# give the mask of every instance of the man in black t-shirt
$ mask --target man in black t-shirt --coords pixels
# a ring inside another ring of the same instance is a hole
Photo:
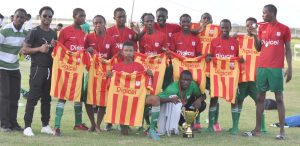
[[[55,40],[57,40],[57,36],[55,32],[50,27],[50,26],[54,12],[50,7],[46,6],[41,8],[39,12],[39,16],[41,21],[40,25],[32,29],[28,34],[25,39],[21,52],[26,55],[30,55],[31,57],[30,79],[29,83],[30,87],[28,95],[24,118],[25,124],[25,128],[23,132],[24,136],[34,136],[31,126],[35,106],[40,98],[41,100],[41,115],[42,127],[41,132],[48,134],[53,134],[52,130],[49,125],[50,115],[50,107],[51,98],[50,94],[51,80],[51,72],[52,64],[53,60],[51,55],[53,48],[52,46],[55,46]]]

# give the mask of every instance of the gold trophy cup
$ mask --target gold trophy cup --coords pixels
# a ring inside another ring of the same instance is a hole
[[[193,124],[195,120],[197,115],[199,112],[198,110],[194,111],[188,111],[184,108],[186,107],[182,107],[182,113],[181,113],[185,120],[185,124],[184,122],[182,126],[184,130],[183,135],[184,138],[193,138],[194,136],[191,126],[192,122]]]

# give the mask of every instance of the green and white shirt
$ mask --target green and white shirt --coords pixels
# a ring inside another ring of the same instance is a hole
[[[14,26],[13,23],[10,23],[2,28],[0,31],[0,69],[11,70],[15,70],[19,69],[19,64],[18,55],[22,46],[24,40],[26,35],[26,32],[23,27],[18,31]]]

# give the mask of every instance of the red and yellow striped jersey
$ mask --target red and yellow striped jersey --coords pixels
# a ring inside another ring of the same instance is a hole
[[[82,81],[83,77],[84,65],[88,60],[84,50],[76,52],[72,52],[64,46],[59,42],[57,42],[57,44],[53,51],[52,55],[53,59],[52,73],[51,84],[51,89],[50,94],[51,96],[59,99],[68,100],[72,101],[79,102],[81,97]]]
[[[200,39],[201,44],[202,48],[201,47],[202,52],[201,53],[202,55],[206,55],[210,53],[210,44],[212,40],[213,39],[219,37],[221,35],[221,31],[218,25],[210,24],[208,24],[205,29],[205,30],[202,31],[198,36]],[[198,29],[199,27],[200,26],[196,23],[194,23],[191,25],[191,29]]]
[[[219,97],[226,99],[226,101],[233,103],[235,103],[236,94],[237,90],[239,77],[240,69],[239,62],[239,58],[227,59],[221,59],[213,58],[211,62],[210,63],[210,88],[211,96],[212,98]]]
[[[144,72],[136,73],[131,73],[119,72],[115,71],[117,72],[113,72],[113,75],[109,82],[110,86],[108,92],[108,97],[107,105],[106,109],[105,122],[115,124],[127,125],[132,126],[142,126],[142,122],[144,111],[145,101],[147,89],[151,89],[151,83],[148,76]]]
[[[254,43],[254,37],[253,37],[246,35],[238,35],[238,39],[240,46],[239,52],[239,56],[242,56],[244,59],[246,61],[242,64],[241,65],[241,69],[240,82],[256,81],[256,69],[258,61],[257,60],[260,55],[260,53],[256,51]]]
[[[87,98],[87,104],[101,106],[106,106],[107,98],[107,81],[106,74],[108,70],[111,70],[111,65],[110,60],[108,60],[101,58],[101,56],[95,53],[91,61],[91,65],[89,66],[88,73],[89,77],[88,79]]]
[[[198,83],[201,93],[204,93],[205,89],[206,82],[205,69],[206,67],[205,56],[201,56],[193,58],[187,58],[179,55],[173,52],[172,51],[173,60],[172,58],[173,71],[173,75],[174,81],[178,81],[180,76],[180,73],[184,70],[189,70],[192,74],[194,82],[195,81]]]
[[[163,80],[165,74],[165,70],[167,65],[167,57],[164,53],[160,54],[154,55],[149,56],[141,53],[135,53],[135,62],[141,63],[144,66],[145,70],[149,69],[152,71],[153,75],[153,83],[152,85],[153,89],[150,94],[153,95],[155,95],[161,92],[162,92],[162,88]]]

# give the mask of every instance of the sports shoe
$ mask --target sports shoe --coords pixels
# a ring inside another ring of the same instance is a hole
[[[28,127],[24,129],[23,134],[26,136],[30,136],[28,137],[34,136],[34,134],[31,127]]]
[[[53,135],[57,136],[61,136],[61,133],[59,128],[54,128],[53,133]]]
[[[0,132],[10,132],[13,131],[9,128],[1,127],[0,130]]]
[[[82,124],[76,125],[74,126],[73,130],[81,130],[85,131],[89,129],[83,122]]]
[[[160,138],[157,134],[155,130],[151,129],[149,129],[148,136],[148,137],[153,139],[154,140],[158,140],[156,141],[160,140]]]
[[[194,123],[193,128],[193,129],[197,129],[196,130],[203,128],[202,127],[200,123]]]
[[[105,131],[112,131],[112,124],[108,123],[105,128]]]
[[[24,130],[18,123],[10,128],[12,129],[10,130],[15,131],[23,131]]]
[[[214,131],[217,132],[221,132],[222,130],[222,129],[219,123],[215,123],[213,127]]]
[[[46,126],[41,128],[41,133],[49,134],[53,135],[53,131],[50,127],[49,125]]]

